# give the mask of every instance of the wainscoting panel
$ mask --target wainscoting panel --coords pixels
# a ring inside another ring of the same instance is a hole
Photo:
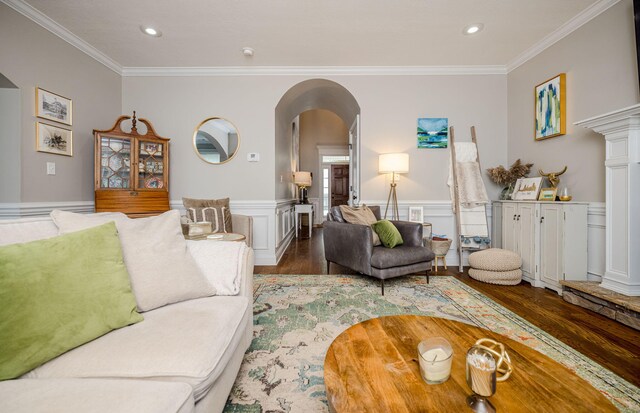
[[[255,264],[262,265],[276,265],[279,261],[294,237],[295,232],[294,217],[294,204],[298,201],[294,200],[281,200],[276,203],[276,226],[278,229],[276,237],[276,247],[274,253],[274,259],[273,264]]]
[[[432,223],[433,235],[442,236],[453,240],[452,244],[449,251],[446,256],[447,266],[456,266],[460,263],[457,251],[456,228],[455,220],[450,201],[406,201],[398,203],[400,220],[408,220],[408,215],[409,207],[423,207],[424,222]],[[380,206],[383,217],[386,205],[386,201],[376,200],[362,201],[363,204]],[[489,230],[491,233],[492,223],[492,209],[490,203],[487,207],[487,215]],[[468,265],[468,252],[463,252],[463,265]]]
[[[0,203],[0,219],[15,219],[25,217],[30,217],[48,215],[52,210],[57,209],[80,213],[90,213],[94,212],[94,201],[68,201],[66,202],[39,202],[17,203]]]
[[[590,203],[588,209],[587,221],[588,231],[588,277],[589,281],[602,281],[602,277],[605,271],[605,256],[606,234],[606,226],[605,203]]]
[[[278,202],[271,200],[241,201],[235,201],[231,200],[230,205],[231,210],[235,214],[251,216],[253,219],[253,247],[255,255],[255,265],[276,265],[279,258],[277,251],[282,250],[282,254],[290,241],[286,239],[286,233],[284,238],[278,238],[284,233],[280,217],[287,214],[278,212],[287,210],[285,204],[295,202],[293,201],[282,201]],[[180,210],[182,214],[186,213],[181,200],[175,200],[170,202],[171,208]],[[276,240],[281,240],[277,249],[276,245]]]
[[[231,208],[234,213],[252,216],[254,221],[254,245],[256,265],[276,265],[293,238],[294,234],[294,217],[293,206],[297,200],[259,201],[231,201]],[[600,281],[605,269],[605,204],[599,202],[589,204],[588,215],[588,278],[593,281]],[[11,219],[47,215],[54,209],[58,209],[81,213],[94,213],[94,203],[90,201],[70,201],[63,202],[0,203],[0,219]],[[407,220],[409,207],[422,206],[424,213],[424,221],[432,223],[434,234],[455,238],[455,221],[450,201],[408,201],[399,203],[400,219]],[[457,246],[455,239],[447,256],[447,264],[453,266],[458,265]],[[183,215],[184,211],[181,199],[170,202],[171,208],[180,210]],[[380,205],[383,214],[386,201],[362,201],[368,205]],[[488,204],[487,209],[490,229],[496,228],[492,223],[492,208]],[[317,212],[315,222],[321,223],[323,219]],[[467,257],[465,256],[462,263],[467,264]]]

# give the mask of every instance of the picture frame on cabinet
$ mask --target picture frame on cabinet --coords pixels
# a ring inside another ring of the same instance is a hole
[[[411,222],[423,223],[424,222],[423,209],[422,207],[409,207],[409,219],[407,219]]]
[[[542,182],[543,177],[535,177],[533,178],[521,178],[517,180],[514,191],[513,200],[526,200],[537,201]]]
[[[65,97],[38,87],[36,87],[36,91],[35,102],[36,106],[35,111],[36,117],[72,126],[72,100]]]
[[[542,188],[539,195],[538,200],[541,201],[555,201],[557,193],[557,188],[550,187],[552,188]]]
[[[37,122],[36,125],[36,150],[39,152],[43,152],[67,156],[73,156],[73,131],[53,125]]]

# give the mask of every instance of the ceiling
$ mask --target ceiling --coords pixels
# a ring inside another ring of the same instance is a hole
[[[120,0],[97,1],[75,0],[23,0],[119,64],[124,67],[231,67],[254,66],[417,66],[506,65],[598,1],[596,0],[289,0]],[[463,27],[473,23],[484,23],[484,30],[473,36],[462,35]],[[139,25],[150,25],[161,31],[163,37],[155,38],[142,34]],[[245,57],[240,49],[247,45],[255,49],[254,57]]]

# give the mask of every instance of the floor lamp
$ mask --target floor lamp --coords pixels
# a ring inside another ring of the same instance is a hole
[[[392,177],[384,218],[385,220],[387,217],[387,213],[391,204],[391,220],[399,220],[399,215],[396,188],[397,185],[396,180],[396,174],[401,173],[408,173],[409,169],[409,155],[402,153],[393,153],[389,154],[383,154],[379,155],[379,173],[391,173]]]

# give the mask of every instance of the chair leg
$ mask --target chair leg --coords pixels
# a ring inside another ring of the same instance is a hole
[[[429,277],[430,269],[428,269],[427,268],[426,273],[427,284],[429,284]]]
[[[327,263],[327,274],[330,274],[330,263],[332,263],[328,260],[326,261]]]
[[[381,279],[381,295],[384,296],[384,279]]]

